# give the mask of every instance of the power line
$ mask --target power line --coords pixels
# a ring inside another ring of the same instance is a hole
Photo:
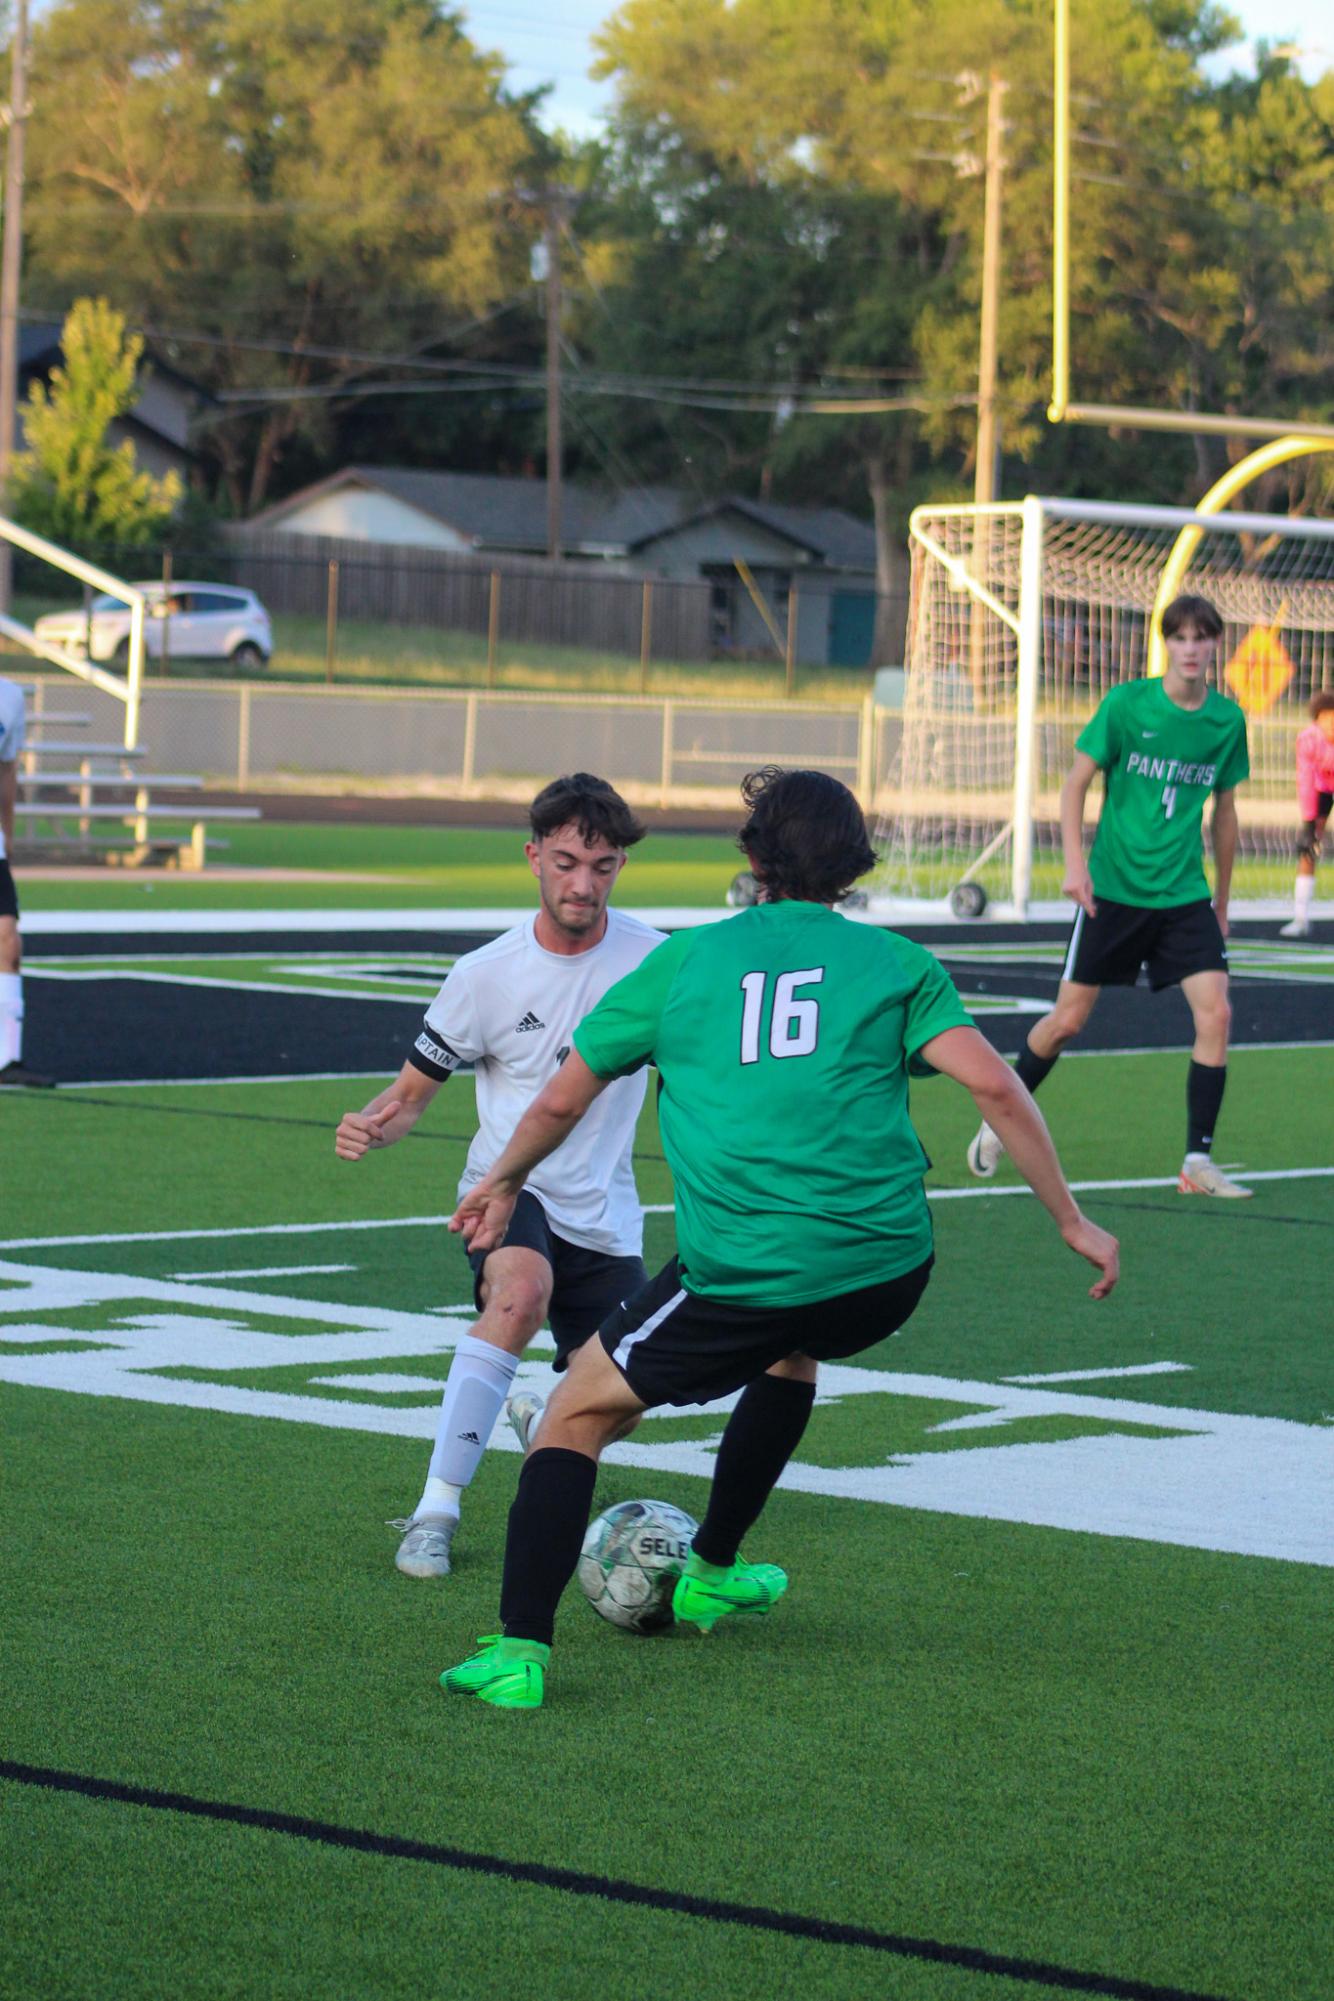
[[[732,413],[782,415],[788,419],[808,415],[887,415],[975,406],[976,393],[843,397],[794,393],[789,385],[767,394],[713,395],[662,386],[650,380],[610,380],[575,372],[563,377],[565,393],[657,403],[679,407]],[[226,416],[253,414],[259,409],[285,403],[428,394],[477,393],[529,390],[545,386],[545,374],[539,369],[508,369],[503,376],[477,372],[466,381],[350,383],[221,392],[216,401],[229,406]]]
[[[363,363],[378,368],[402,367],[445,377],[468,377],[467,387],[504,384],[531,387],[535,379],[534,365],[472,359],[438,360],[412,353],[397,354],[305,344],[206,335],[139,322],[128,329],[150,339],[171,343],[304,358]],[[597,369],[577,371],[570,379],[593,391],[594,387],[606,393],[652,391],[710,394],[725,397],[755,395],[778,403],[832,397],[847,383],[850,393],[860,381],[917,379],[901,369],[880,371],[856,367],[823,369],[816,381],[798,382],[751,378],[664,376]],[[419,393],[444,384],[387,382],[369,389],[354,380],[348,384],[279,385],[214,391],[218,401],[299,399],[352,393]],[[481,326],[526,300],[526,293],[499,306],[492,313],[434,336],[442,341]],[[22,318],[46,324],[58,315],[27,311]],[[849,401],[884,402],[883,398],[868,398],[849,393]]]

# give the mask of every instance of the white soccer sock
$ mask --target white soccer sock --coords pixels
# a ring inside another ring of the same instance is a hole
[[[21,1060],[24,1007],[21,974],[0,974],[0,1068]]]
[[[466,1334],[459,1339],[445,1387],[426,1486],[415,1514],[458,1514],[458,1495],[472,1480],[511,1387],[518,1364],[518,1358],[484,1340]]]
[[[1294,908],[1295,920],[1299,922],[1308,922],[1315,889],[1315,875],[1297,875],[1294,891]]]

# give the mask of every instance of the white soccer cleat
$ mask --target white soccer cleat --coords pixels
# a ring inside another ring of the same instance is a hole
[[[1181,1170],[1178,1182],[1178,1192],[1185,1195],[1204,1195],[1229,1199],[1250,1199],[1254,1191],[1235,1182],[1210,1157],[1189,1155]]]
[[[390,1521],[389,1526],[405,1531],[395,1556],[396,1567],[407,1576],[423,1579],[443,1578],[450,1573],[450,1554],[453,1537],[458,1525],[458,1518],[441,1515],[425,1515],[411,1519]]]
[[[1310,921],[1295,917],[1291,922],[1280,928],[1279,937],[1287,939],[1295,939],[1308,938],[1312,935],[1312,926]]]
[[[506,1416],[525,1454],[530,1448],[532,1438],[545,1409],[545,1399],[531,1392],[519,1392],[508,1399],[506,1406]]]
[[[999,1136],[984,1122],[968,1147],[966,1156],[968,1169],[975,1177],[986,1179],[994,1176],[1005,1150]]]

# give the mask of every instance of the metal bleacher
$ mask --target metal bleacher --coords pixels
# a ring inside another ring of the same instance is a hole
[[[90,716],[63,711],[49,716],[29,713],[27,741],[18,761],[15,844],[20,858],[42,854],[48,859],[99,860],[131,867],[155,863],[195,870],[206,867],[211,822],[258,819],[258,808],[222,808],[191,800],[163,801],[161,794],[203,794],[203,781],[198,775],[143,771],[147,748],[64,737],[64,732],[90,727]],[[18,683],[30,703],[35,689]],[[47,728],[58,728],[62,736],[47,736]]]
[[[0,634],[26,652],[87,682],[124,704],[126,721],[123,742],[95,742],[64,733],[90,728],[92,716],[62,709],[48,715],[32,705],[37,689],[21,683],[28,708],[27,742],[18,762],[15,843],[19,858],[40,852],[50,859],[113,862],[132,867],[156,863],[192,870],[205,868],[210,845],[209,829],[215,822],[259,819],[258,808],[213,806],[202,797],[182,800],[179,795],[205,793],[201,776],[149,771],[139,729],[144,663],[144,596],[142,592],[0,516],[0,537],[94,588],[117,597],[131,609],[128,671],[122,676],[92,662],[81,653],[39,639],[34,631],[9,613],[0,613]]]

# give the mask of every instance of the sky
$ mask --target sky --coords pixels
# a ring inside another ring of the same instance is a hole
[[[511,87],[523,91],[545,82],[552,86],[542,121],[550,128],[560,126],[579,137],[596,133],[612,99],[609,85],[593,83],[586,74],[592,57],[589,36],[611,10],[606,0],[553,0],[545,9],[541,0],[480,0],[473,6],[462,0],[469,33],[480,46],[498,50],[508,62]],[[1242,22],[1249,43],[1262,36],[1271,41],[1291,39],[1302,51],[1302,70],[1311,77],[1334,65],[1334,0],[1226,0],[1231,10]],[[1219,73],[1249,67],[1241,44],[1210,67]]]

